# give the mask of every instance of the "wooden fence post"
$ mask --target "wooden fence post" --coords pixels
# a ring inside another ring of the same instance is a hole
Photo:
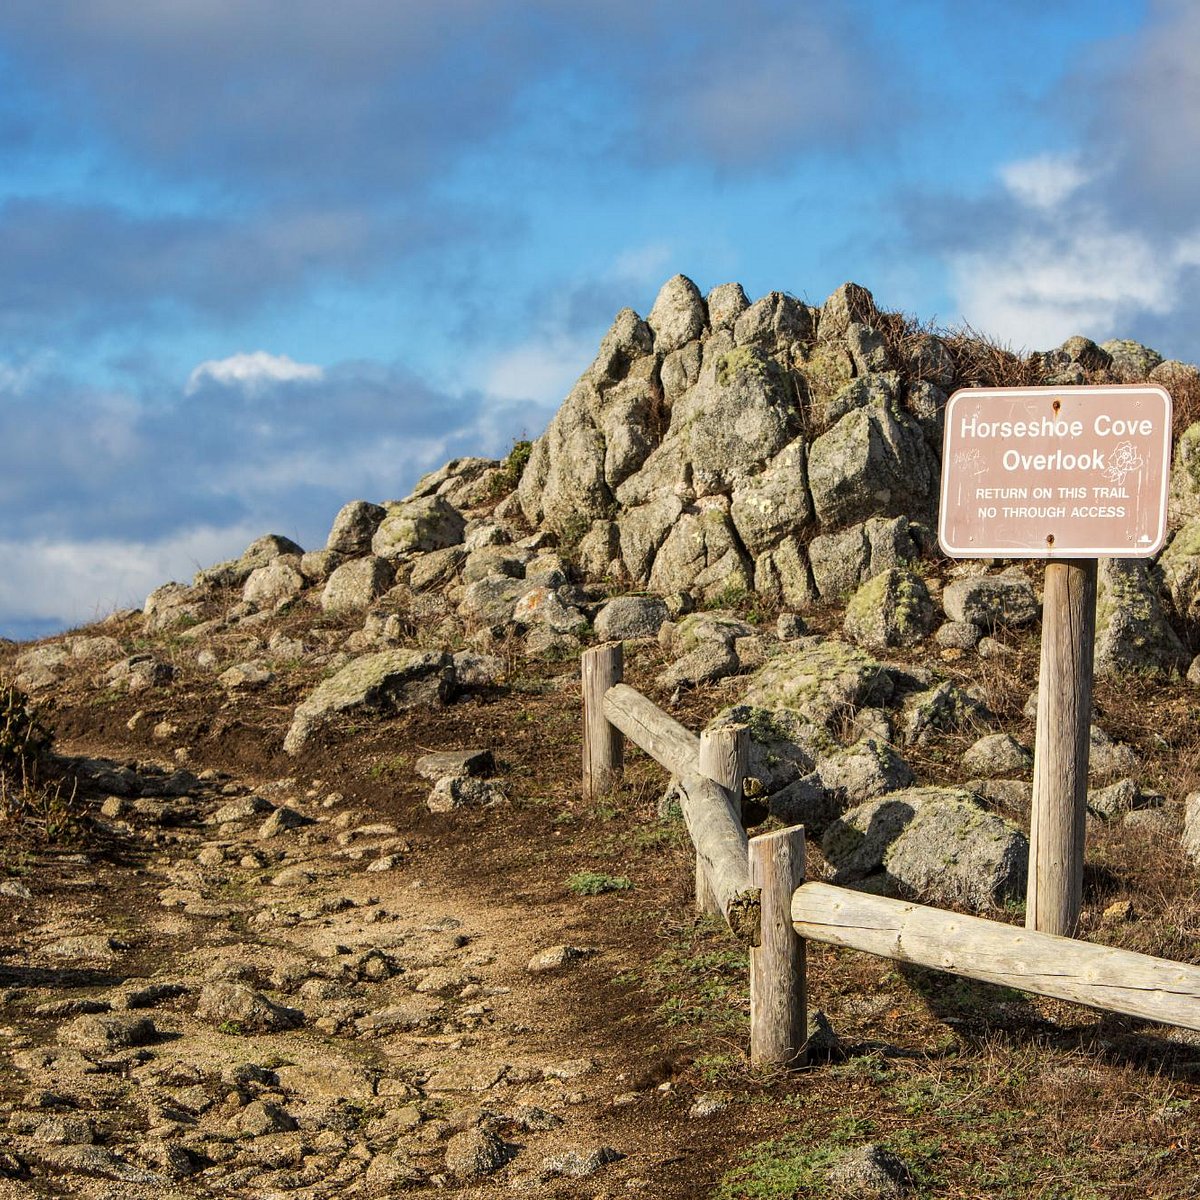
[[[701,732],[698,768],[700,774],[716,783],[728,792],[731,805],[737,814],[741,816],[742,783],[747,773],[750,738],[748,728],[741,725],[731,725]],[[695,905],[697,913],[719,915],[721,909],[700,858],[697,853],[695,871]]]
[[[761,889],[761,942],[750,950],[751,1060],[754,1066],[788,1067],[797,1064],[803,1053],[807,1037],[804,940],[795,932],[792,919],[792,897],[805,878],[805,832],[800,825],[749,839],[750,882]]]
[[[583,652],[581,663],[581,673],[583,708],[582,789],[585,798],[592,799],[608,794],[620,781],[623,774],[624,739],[620,731],[606,719],[603,707],[604,696],[611,686],[621,682],[623,675],[623,646],[621,642],[611,642]]]
[[[1026,926],[1033,930],[1063,936],[1074,936],[1081,911],[1097,583],[1096,559],[1052,561],[1046,565],[1027,894]]]

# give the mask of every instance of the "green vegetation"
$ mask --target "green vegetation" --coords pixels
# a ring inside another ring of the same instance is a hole
[[[526,439],[514,440],[512,448],[489,483],[489,498],[498,500],[509,494],[517,487],[532,452],[532,442]]]
[[[633,885],[629,878],[622,876],[613,876],[599,872],[585,870],[571,875],[566,882],[567,889],[577,895],[593,896],[607,892],[631,889]]]
[[[823,1137],[816,1124],[806,1123],[796,1132],[754,1146],[743,1152],[722,1178],[712,1200],[789,1200],[793,1197],[832,1197],[850,1194],[834,1180],[838,1161],[858,1146],[872,1142],[873,1124],[868,1120],[844,1115]],[[939,1155],[938,1143],[932,1139],[919,1140],[902,1132],[884,1141],[874,1141],[875,1145],[898,1156],[911,1171],[917,1196],[929,1195],[930,1176],[927,1168]]]

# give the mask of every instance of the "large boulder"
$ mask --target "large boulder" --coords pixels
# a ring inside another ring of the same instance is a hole
[[[306,581],[299,568],[300,560],[297,556],[288,555],[275,558],[266,565],[253,570],[247,578],[243,587],[243,600],[261,607],[267,607],[288,601],[300,595],[306,585]]]
[[[782,607],[799,610],[814,604],[819,598],[813,580],[804,544],[798,536],[786,536],[777,546],[759,555],[755,562],[754,589],[760,596]]]
[[[737,704],[722,711],[707,727],[713,729],[736,725],[748,727],[749,739],[747,772],[768,796],[775,795],[812,771],[818,755],[827,751],[831,743],[827,732],[796,712],[785,709],[772,709],[746,704]]]
[[[800,431],[800,416],[794,379],[779,363],[758,346],[740,346],[705,364],[696,386],[679,399],[672,410],[668,443],[657,457],[664,465],[673,462],[672,450],[676,450],[688,466],[696,495],[727,493],[785,447]],[[670,487],[678,481],[672,475],[659,482]]]
[[[704,300],[694,282],[680,273],[668,280],[660,290],[647,318],[647,323],[654,334],[654,349],[663,356],[700,337],[705,330],[707,319]]]
[[[777,545],[784,537],[801,529],[812,519],[813,509],[807,486],[805,445],[802,439],[796,439],[771,460],[762,471],[743,480],[733,490],[731,508],[732,521],[742,542],[751,555],[757,556]]]
[[[291,755],[299,753],[315,729],[338,714],[354,711],[376,714],[387,714],[409,708],[444,703],[450,698],[453,682],[453,669],[451,657],[443,652],[423,652],[399,649],[382,651],[357,658],[319,685],[297,709],[284,743],[284,750]]]
[[[851,410],[809,447],[808,478],[817,519],[827,528],[838,528],[873,516],[902,514],[928,516],[932,509],[937,466],[914,419],[890,406],[870,406]]]
[[[617,518],[620,558],[631,581],[643,585],[648,583],[655,557],[670,531],[683,512],[683,504],[679,496],[670,491],[662,491],[647,502],[624,510]]]
[[[254,540],[238,559],[226,561],[200,571],[196,575],[194,581],[197,586],[236,587],[244,584],[253,571],[284,555],[302,556],[304,551],[297,543],[281,535],[269,534]]]
[[[344,505],[336,515],[326,543],[326,549],[352,557],[362,556],[370,552],[372,538],[388,512],[383,506],[362,500],[355,500]]]
[[[613,598],[597,613],[594,623],[594,628],[597,638],[601,641],[630,639],[644,637],[656,637],[669,615],[665,602],[656,597],[627,595]]]
[[[987,630],[1025,626],[1036,619],[1039,612],[1038,600],[1029,580],[1017,567],[996,576],[978,576],[955,580],[944,588],[942,598],[943,607],[951,621],[970,623]]]
[[[462,513],[442,496],[435,495],[387,505],[387,514],[376,529],[371,541],[371,549],[376,556],[390,560],[412,553],[433,551],[461,543],[464,535],[465,521]]]
[[[1130,339],[1112,339],[1101,343],[1100,348],[1110,357],[1110,369],[1126,382],[1139,382],[1147,379],[1151,372],[1164,361],[1162,355],[1156,351]]]
[[[1094,671],[1099,676],[1133,673],[1165,673],[1186,671],[1191,658],[1164,615],[1158,593],[1145,562],[1141,560],[1103,559],[1099,566]]]
[[[321,596],[321,608],[326,611],[344,611],[365,610],[391,586],[394,578],[394,572],[388,560],[372,555],[342,564],[331,574]]]
[[[1178,530],[1158,560],[1158,570],[1173,612],[1180,622],[1194,630],[1200,626],[1200,520],[1190,520]]]
[[[1188,427],[1177,439],[1169,486],[1169,515],[1173,524],[1182,524],[1200,519],[1200,421]]]
[[[833,292],[820,308],[817,326],[817,342],[824,344],[844,339],[850,325],[859,324],[872,325],[879,315],[872,295],[869,290],[853,282],[846,282]]]
[[[516,492],[525,518],[534,525],[546,524],[560,534],[572,534],[583,524],[608,516],[613,501],[612,490],[640,467],[660,437],[663,420],[652,329],[632,309],[621,310],[603,341],[596,359],[572,389],[542,437],[535,442]]]
[[[768,661],[753,677],[743,699],[745,704],[770,710],[790,709],[818,727],[830,727],[836,720],[851,716],[861,707],[885,702],[892,693],[892,680],[887,668],[859,649],[846,643],[812,636],[789,644],[789,649]]]
[[[743,554],[728,514],[719,507],[710,507],[682,515],[665,539],[656,556],[650,573],[649,586],[651,590],[663,594],[693,590],[707,599],[747,594],[753,587],[752,567]]]
[[[902,566],[919,556],[919,548],[908,518],[902,515],[892,518],[875,517],[836,533],[822,534],[812,539],[808,549],[814,583],[823,600],[838,600],[887,568]]]
[[[739,347],[756,346],[771,352],[790,352],[796,343],[806,343],[812,340],[815,330],[814,311],[799,300],[780,292],[772,292],[752,304],[738,316],[733,325],[734,340]]]
[[[895,646],[912,646],[924,639],[932,630],[934,622],[934,607],[924,581],[914,572],[900,568],[889,568],[862,585],[847,605],[844,622],[844,633],[850,641],[865,648],[880,650]]]
[[[916,788],[895,792],[850,810],[828,828],[822,841],[823,854],[835,871],[834,882],[846,884],[862,881],[879,874],[900,890],[941,904],[962,904],[977,909],[986,909],[1023,896],[1028,864],[1028,839],[1015,825],[980,808],[964,790],[938,788]]]
[[[706,306],[710,325],[713,330],[732,330],[735,322],[749,307],[750,303],[741,285],[735,282],[719,285],[711,290],[706,299]]]

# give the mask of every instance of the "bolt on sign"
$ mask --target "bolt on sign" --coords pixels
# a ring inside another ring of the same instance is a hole
[[[1149,385],[963,389],[953,394],[946,407],[938,539],[949,557],[1056,558],[1148,557],[1159,551],[1165,539],[1171,429],[1171,399],[1164,389]]]

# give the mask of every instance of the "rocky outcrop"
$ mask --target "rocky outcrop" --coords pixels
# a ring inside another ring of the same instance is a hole
[[[1028,840],[1014,825],[976,806],[969,793],[937,788],[916,788],[897,792],[850,810],[827,830],[822,842],[823,853],[835,871],[834,882],[856,883],[877,875],[902,891],[942,903],[959,903],[983,910],[1023,895],[1028,861]]]
[[[594,360],[534,446],[518,490],[522,515],[531,523],[587,543],[588,562],[606,573],[655,590],[695,589],[701,594],[756,588],[789,604],[816,600],[805,547],[819,526],[832,531],[882,515],[930,518],[938,466],[907,403],[906,383],[890,362],[886,339],[870,322],[881,320],[867,291],[850,286],[839,290],[821,310],[778,292],[750,304],[738,284],[722,285],[704,299],[690,281],[679,275],[665,284],[645,322],[629,309],[619,314]]]

